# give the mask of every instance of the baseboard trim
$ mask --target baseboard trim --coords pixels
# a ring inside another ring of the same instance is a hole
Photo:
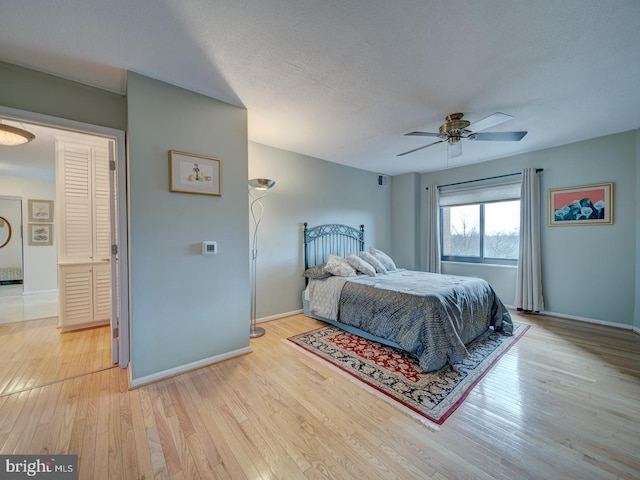
[[[41,290],[27,291],[23,291],[22,295],[25,296],[31,295],[48,294],[58,293],[58,289],[51,289],[47,290]]]
[[[304,312],[302,311],[304,310],[300,309],[299,310],[295,310],[290,312],[283,313],[256,319],[256,323],[261,323],[286,317],[295,315]]]
[[[61,333],[65,333],[70,332],[83,330],[97,327],[101,326],[110,325],[110,320],[102,320],[100,321],[93,322],[82,324],[78,324],[63,326],[58,321],[58,328],[60,328]]]
[[[595,325],[601,325],[604,327],[618,328],[624,330],[631,330],[636,333],[640,333],[637,327],[624,323],[608,322],[605,320],[600,320],[596,318],[581,317],[577,315],[569,315],[562,313],[552,312],[548,310],[543,310],[538,314],[548,317],[555,317],[564,320],[570,320],[577,322],[589,323]],[[515,307],[510,306],[508,307],[516,310]]]
[[[136,388],[175,376],[184,373],[213,364],[249,353],[252,351],[250,346],[231,351],[223,354],[210,357],[190,363],[145,376],[136,379],[132,378],[131,368],[129,369],[130,383],[130,388]]]

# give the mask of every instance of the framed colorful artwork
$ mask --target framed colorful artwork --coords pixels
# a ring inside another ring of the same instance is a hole
[[[600,184],[552,189],[548,190],[549,226],[555,226],[613,224],[613,183],[602,183]]]

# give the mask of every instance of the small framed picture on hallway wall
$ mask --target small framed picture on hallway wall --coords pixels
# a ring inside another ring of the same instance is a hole
[[[37,224],[29,223],[28,226],[28,244],[31,246],[51,246],[53,238],[53,224]]]
[[[34,222],[51,223],[53,222],[54,210],[53,211],[54,203],[52,200],[42,200],[28,199],[28,210],[29,222]]]

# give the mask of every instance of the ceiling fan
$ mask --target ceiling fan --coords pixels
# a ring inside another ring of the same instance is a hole
[[[403,156],[443,142],[448,142],[448,158],[453,158],[462,155],[462,147],[460,140],[464,139],[480,141],[520,141],[527,133],[526,131],[510,132],[481,132],[481,131],[512,119],[514,117],[503,113],[497,112],[489,116],[473,123],[463,119],[463,113],[456,113],[446,116],[446,123],[440,126],[438,133],[416,131],[405,134],[407,136],[420,136],[437,137],[441,140],[398,154],[397,156]]]

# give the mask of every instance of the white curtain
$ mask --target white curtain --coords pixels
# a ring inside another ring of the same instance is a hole
[[[439,223],[439,191],[437,185],[431,185],[428,190],[428,194],[427,227],[426,237],[427,241],[426,270],[435,273],[441,273],[440,246]]]
[[[541,212],[539,179],[535,168],[527,168],[522,170],[520,225],[520,244],[517,273],[516,294],[514,303],[515,307],[521,310],[538,312],[544,309],[542,290],[540,245],[540,222]]]

